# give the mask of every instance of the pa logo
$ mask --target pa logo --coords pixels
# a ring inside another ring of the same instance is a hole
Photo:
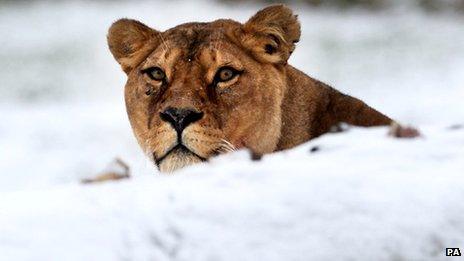
[[[446,256],[461,256],[461,252],[459,248],[446,248]]]

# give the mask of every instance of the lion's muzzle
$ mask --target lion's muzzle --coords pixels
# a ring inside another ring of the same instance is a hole
[[[176,131],[177,139],[163,155],[157,155],[153,153],[155,162],[162,172],[171,172],[176,169],[196,162],[205,161],[206,159],[187,146],[182,140],[183,132],[188,126],[202,119],[204,114],[203,113],[191,108],[182,108],[168,107],[160,113],[160,117],[164,122],[169,123],[171,127]]]

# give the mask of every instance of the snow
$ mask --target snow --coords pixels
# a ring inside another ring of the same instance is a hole
[[[290,63],[344,92],[358,97],[401,122],[417,125],[424,135],[420,138],[407,140],[388,137],[386,128],[351,128],[346,132],[326,135],[291,150],[265,156],[261,161],[251,161],[246,150],[221,156],[208,163],[186,168],[173,175],[161,175],[143,156],[132,135],[125,111],[122,93],[125,77],[107,50],[105,39],[106,31],[111,22],[121,17],[134,17],[162,30],[186,21],[207,21],[223,17],[232,17],[243,22],[260,7],[252,4],[230,6],[201,1],[179,2],[53,2],[5,4],[0,9],[0,67],[0,200],[0,260],[401,260],[450,260],[443,255],[446,247],[464,247],[464,127],[450,127],[464,125],[464,78],[464,39],[463,18],[453,14],[429,15],[411,10],[393,10],[371,13],[355,10],[340,13],[294,5],[302,23],[303,35]],[[133,179],[94,185],[82,185],[77,181],[96,174],[117,155],[130,164]]]
[[[0,203],[0,252],[5,260],[26,260],[32,256],[37,260],[152,260],[313,260],[434,260],[443,258],[445,247],[463,246],[464,240],[464,184],[462,159],[464,155],[464,130],[424,129],[425,137],[413,140],[398,140],[386,137],[384,128],[370,129],[351,129],[346,133],[328,135],[290,151],[267,156],[261,162],[252,162],[244,151],[218,158],[211,163],[185,169],[172,176],[148,175],[131,180],[90,186],[72,184],[53,187],[46,189],[3,193]],[[309,152],[312,146],[319,146],[320,150],[314,153]]]

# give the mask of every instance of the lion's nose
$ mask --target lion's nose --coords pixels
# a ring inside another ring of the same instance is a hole
[[[161,112],[160,115],[161,119],[171,124],[176,131],[180,133],[190,124],[199,120],[203,117],[203,112],[199,112],[193,109],[187,108],[177,108],[169,107]]]

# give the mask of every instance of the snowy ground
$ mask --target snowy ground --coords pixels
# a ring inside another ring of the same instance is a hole
[[[133,180],[93,186],[67,185],[56,186],[46,189],[3,193],[0,203],[0,252],[5,260],[264,260],[445,260],[444,247],[464,247],[464,181],[462,177],[464,152],[464,130],[424,129],[427,138],[412,140],[396,140],[385,136],[385,128],[371,130],[353,129],[345,134],[335,134],[321,138],[288,152],[268,156],[258,163],[249,161],[247,153],[241,152],[215,160],[212,164],[192,167],[172,176],[144,176]],[[309,152],[314,145],[321,149],[313,154]]]
[[[89,2],[7,3],[0,7],[0,160],[0,260],[258,260],[445,260],[444,247],[464,247],[464,128],[449,128],[464,123],[464,18],[449,14],[431,16],[409,10],[393,10],[378,13],[318,11],[294,5],[302,23],[302,38],[290,62],[297,67],[345,92],[358,97],[401,122],[413,124],[420,127],[425,137],[413,140],[396,140],[386,136],[387,129],[351,129],[345,133],[327,135],[293,150],[267,156],[260,162],[251,162],[244,151],[218,158],[212,163],[184,169],[174,176],[162,176],[144,159],[135,142],[126,118],[122,95],[124,76],[106,48],[105,35],[110,23],[120,17],[137,18],[161,30],[186,21],[206,21],[229,16],[243,22],[260,7],[251,5],[224,6],[207,2],[171,2],[157,3]],[[134,178],[127,181],[87,186],[78,185],[78,180],[95,174],[117,155],[130,163]],[[309,152],[314,145],[320,148],[316,153]]]

